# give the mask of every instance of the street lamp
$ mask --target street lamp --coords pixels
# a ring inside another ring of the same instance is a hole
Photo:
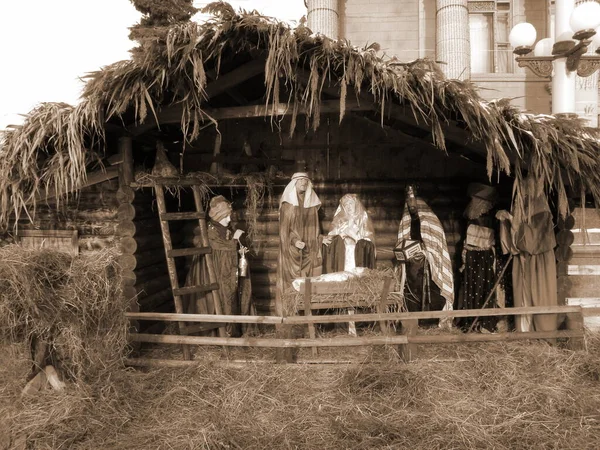
[[[514,50],[519,67],[527,67],[537,75],[543,77],[552,77],[552,114],[575,115],[575,84],[576,74],[582,77],[587,77],[595,73],[600,67],[600,4],[593,2],[582,3],[575,9],[573,0],[556,0],[555,21],[555,42],[550,38],[542,39],[534,46],[537,35],[535,28],[529,23],[520,23],[514,26],[509,35],[509,40]],[[596,45],[598,55],[584,55],[592,43]],[[528,56],[533,50],[533,56]]]

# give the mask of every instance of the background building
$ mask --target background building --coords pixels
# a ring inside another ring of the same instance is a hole
[[[479,87],[481,96],[488,100],[508,97],[513,99],[513,103],[527,111],[538,113],[551,113],[551,79],[540,78],[523,68],[518,67],[508,40],[509,33],[513,25],[525,21],[532,23],[538,31],[538,38],[553,37],[554,9],[555,0],[306,0],[308,25],[314,31],[319,31],[330,36],[347,39],[355,45],[362,46],[377,42],[381,47],[381,52],[402,62],[407,62],[419,58],[431,58],[442,63],[441,68],[449,78],[470,79]],[[598,74],[589,77],[577,79],[577,113],[592,126],[598,126],[598,103],[599,91]]]

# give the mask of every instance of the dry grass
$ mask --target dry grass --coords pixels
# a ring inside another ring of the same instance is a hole
[[[186,369],[161,369],[142,371],[117,371],[109,382],[86,389],[72,386],[65,396],[49,393],[33,398],[18,398],[20,385],[14,381],[19,369],[4,365],[0,372],[3,379],[0,411],[14,436],[28,435],[31,448],[175,449],[222,448],[264,449],[321,448],[504,449],[554,448],[559,449],[594,449],[600,447],[600,339],[596,335],[589,344],[589,352],[573,352],[540,343],[520,343],[453,346],[430,348],[421,359],[407,365],[390,359],[382,349],[362,352],[362,361],[346,365],[279,365],[257,362],[242,365],[227,363],[219,349],[198,349],[199,364]]]
[[[106,374],[110,375],[115,369],[122,366],[127,346],[128,323],[123,314],[126,306],[120,294],[120,271],[114,260],[115,254],[113,250],[103,250],[76,257],[57,251],[45,249],[27,249],[15,244],[0,248],[0,335],[2,342],[12,344],[29,343],[33,339],[49,343],[49,358],[58,365],[61,373],[76,382],[87,382]]]

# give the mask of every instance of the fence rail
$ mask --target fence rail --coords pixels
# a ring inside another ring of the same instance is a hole
[[[600,308],[585,308],[577,305],[573,306],[516,307],[512,308],[500,308],[417,312],[403,312],[371,313],[347,315],[343,314],[310,316],[252,316],[230,315],[194,314],[160,313],[150,312],[125,312],[126,317],[133,320],[151,320],[175,322],[244,323],[248,324],[297,325],[316,323],[372,322],[386,320],[392,321],[454,318],[473,317],[508,316],[532,314],[566,314],[573,313],[588,316],[600,315]]]
[[[600,315],[600,308],[585,308],[578,305],[573,306],[552,306],[438,311],[416,312],[400,312],[295,316],[256,316],[166,313],[144,312],[127,312],[125,316],[132,320],[156,320],[170,322],[265,324],[278,326],[288,330],[288,336],[277,333],[275,338],[262,338],[252,337],[230,338],[223,337],[132,333],[129,338],[133,342],[232,347],[251,347],[285,349],[301,348],[373,346],[377,345],[398,346],[400,354],[405,361],[413,360],[418,344],[445,344],[567,338],[569,347],[573,349],[584,348],[584,335],[583,316]],[[417,335],[419,319],[443,319],[461,317],[483,317],[524,315],[526,314],[560,314],[566,316],[567,330],[524,332],[478,333],[456,333]],[[325,338],[292,338],[289,332],[292,326],[344,322],[379,322],[383,334],[375,336],[360,336]],[[400,334],[392,334],[390,327],[386,325],[388,321],[400,322]],[[277,361],[283,361],[279,355]]]

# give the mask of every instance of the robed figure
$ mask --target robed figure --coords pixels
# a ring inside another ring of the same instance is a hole
[[[523,188],[515,201],[513,216],[506,211],[501,211],[496,215],[503,223],[504,228],[511,231],[503,233],[503,248],[514,254],[512,275],[514,302],[514,307],[547,306],[558,306],[557,289],[557,273],[554,249],[556,245],[552,215],[545,194],[532,177],[528,177],[523,184]],[[534,315],[520,315],[515,318],[516,329],[521,332],[536,331],[555,331],[558,326],[558,317],[554,314],[538,314]]]
[[[396,249],[406,249],[405,254],[410,255],[398,265],[400,272],[400,292],[404,293],[405,303],[408,311],[445,310],[451,310],[454,302],[454,287],[452,266],[448,250],[444,231],[441,222],[425,201],[416,196],[416,192],[414,186],[408,186],[406,192],[406,202],[399,227],[398,238]]]
[[[248,247],[244,231],[235,228],[231,222],[232,205],[224,196],[219,195],[211,199],[208,213],[210,219],[207,224],[207,233],[213,261],[216,279],[219,285],[218,293],[220,298],[220,304],[221,313],[225,315],[253,314],[253,306],[251,302],[251,285],[249,272],[241,276],[238,269],[240,256],[243,256]],[[208,284],[208,275],[203,256],[194,256],[186,282],[186,285]],[[214,307],[207,302],[204,294],[191,294],[186,297],[189,312],[204,313],[214,313]],[[240,335],[242,330],[238,324],[232,324],[227,326],[227,331],[230,336],[236,337]],[[201,242],[195,242],[196,245],[201,246]]]
[[[290,288],[293,280],[297,278],[316,276],[321,269],[320,232],[318,213],[321,203],[313,188],[312,184],[306,173],[300,172],[293,175],[291,180],[285,189],[280,200],[279,211],[279,226],[280,240],[277,272],[278,294],[281,294]]]
[[[468,187],[468,194],[471,199],[465,210],[464,215],[468,222],[462,253],[462,266],[460,270],[462,274],[462,280],[457,301],[457,309],[478,309],[495,306],[497,302],[494,290],[496,282],[497,263],[496,250],[496,222],[493,209],[496,199],[496,191],[494,187],[479,183],[471,183]],[[497,320],[494,316],[477,320],[478,329],[490,331],[494,331]],[[463,318],[456,321],[465,329],[469,328],[473,322],[473,318]]]
[[[375,268],[375,257],[374,228],[366,210],[356,194],[346,194],[340,199],[340,203],[334,215],[328,236],[323,239],[323,273],[330,273],[342,271],[350,271],[357,267]]]

